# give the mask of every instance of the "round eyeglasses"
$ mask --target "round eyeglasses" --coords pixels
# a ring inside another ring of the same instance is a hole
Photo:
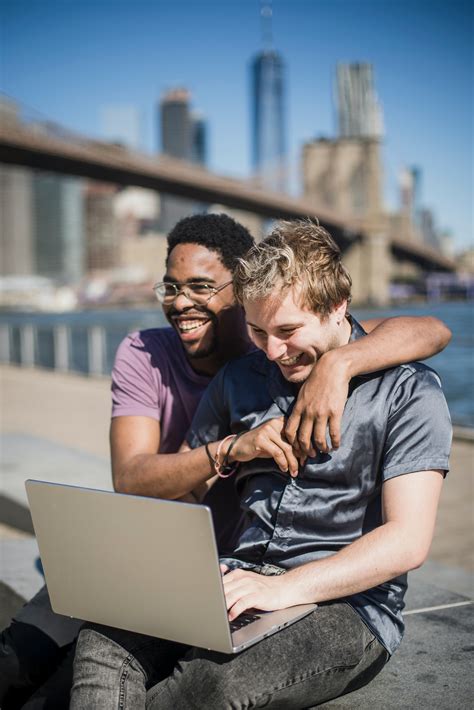
[[[179,294],[183,293],[187,299],[197,305],[205,305],[219,292],[231,284],[232,280],[216,287],[204,282],[189,283],[161,282],[154,285],[153,289],[159,302],[166,305],[173,303]]]

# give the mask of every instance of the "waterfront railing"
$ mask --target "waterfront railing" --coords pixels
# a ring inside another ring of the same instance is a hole
[[[51,326],[43,326],[27,323],[20,325],[0,324],[0,361],[4,364],[15,364],[27,367],[41,367],[61,372],[71,372],[97,376],[110,374],[115,353],[119,343],[126,333],[122,328],[113,329],[99,325],[83,326],[79,327],[62,324]]]

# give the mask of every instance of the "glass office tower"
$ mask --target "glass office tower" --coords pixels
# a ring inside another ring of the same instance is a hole
[[[286,187],[284,104],[284,65],[281,56],[273,50],[267,50],[258,54],[253,61],[251,66],[252,88],[252,157],[253,169],[259,183],[264,187],[271,190],[284,191]]]
[[[176,88],[167,92],[161,100],[159,120],[161,129],[161,147],[163,154],[186,161],[204,165],[206,161],[207,135],[207,124],[204,117],[200,113],[192,111],[190,107],[191,97],[189,91],[184,88]],[[170,231],[179,220],[196,212],[204,212],[207,206],[188,199],[164,194],[161,198],[161,207],[160,228],[166,232]]]
[[[352,64],[338,64],[337,69],[337,93],[339,134],[340,138],[381,138],[383,131],[383,122],[381,106],[378,100],[374,85],[374,74],[372,65],[367,63],[354,63]]]

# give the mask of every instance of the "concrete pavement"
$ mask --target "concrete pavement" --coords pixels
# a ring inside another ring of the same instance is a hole
[[[107,378],[92,378],[4,366],[0,370],[0,392],[2,404],[1,434],[0,535],[0,626],[4,625],[24,599],[29,598],[44,582],[36,564],[37,550],[26,502],[24,479],[33,478],[110,489],[111,481],[108,451],[108,427],[110,412],[109,382]],[[473,570],[474,528],[473,513],[474,441],[468,437],[454,442],[450,473],[444,486],[436,531],[429,562],[421,569],[411,574],[406,613],[407,633],[401,648],[376,680],[366,688],[321,706],[325,708],[383,708],[387,710],[410,707],[460,710],[471,706],[472,698]]]

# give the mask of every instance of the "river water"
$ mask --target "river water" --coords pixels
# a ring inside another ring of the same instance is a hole
[[[83,311],[64,314],[26,313],[0,313],[0,325],[10,325],[10,359],[14,362],[19,362],[19,330],[22,325],[31,324],[36,328],[36,362],[43,367],[54,367],[53,327],[66,324],[70,331],[70,368],[83,373],[88,371],[87,331],[92,325],[104,328],[106,346],[104,372],[110,372],[115,351],[122,338],[130,331],[164,325],[165,321],[158,307],[145,309]],[[445,351],[430,360],[429,364],[439,373],[452,415],[453,423],[460,425],[474,427],[474,304],[470,302],[448,302],[444,303],[418,304],[388,309],[353,309],[353,315],[359,319],[397,315],[435,315],[445,322],[453,333],[452,341]]]

